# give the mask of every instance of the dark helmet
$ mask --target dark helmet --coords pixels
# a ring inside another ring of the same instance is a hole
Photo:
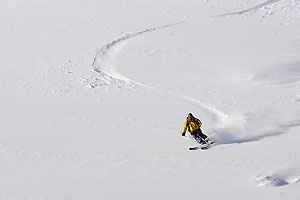
[[[189,113],[187,119],[190,115],[191,118],[194,118],[193,114],[191,113]]]

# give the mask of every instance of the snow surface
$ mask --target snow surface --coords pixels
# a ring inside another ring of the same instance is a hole
[[[11,0],[0,0],[0,200],[75,199],[180,199],[250,199],[295,200],[300,198],[300,133],[300,0],[163,0],[87,0],[29,0],[25,1]],[[184,120],[190,111],[203,122],[202,131],[218,143],[206,151],[189,151],[188,147],[195,146],[195,142],[189,137],[181,137]]]

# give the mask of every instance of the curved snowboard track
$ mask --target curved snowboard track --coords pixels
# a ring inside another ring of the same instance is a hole
[[[202,109],[214,114],[221,123],[225,121],[229,116],[216,108],[201,101],[186,96],[182,96],[175,94],[163,89],[154,87],[129,79],[116,71],[114,67],[113,63],[119,51],[122,49],[126,42],[138,36],[158,30],[163,29],[184,23],[186,22],[178,22],[176,23],[170,24],[158,27],[146,29],[135,33],[125,35],[114,40],[113,41],[102,46],[95,56],[92,64],[94,71],[98,73],[102,78],[111,82],[120,82],[131,85],[137,85],[158,92],[162,92],[165,94],[191,102],[191,103],[201,107]]]
[[[150,87],[143,84],[136,82],[125,77],[120,74],[115,70],[113,68],[113,62],[117,54],[122,48],[125,42],[135,37],[148,33],[158,30],[170,27],[181,24],[186,22],[178,22],[176,23],[170,24],[158,27],[152,28],[147,29],[123,36],[116,39],[111,42],[104,45],[98,50],[95,56],[92,64],[94,71],[99,73],[102,76],[107,79],[120,81],[128,83],[133,83],[146,87]]]

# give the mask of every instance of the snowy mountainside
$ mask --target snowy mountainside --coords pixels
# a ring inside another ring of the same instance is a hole
[[[299,158],[300,104],[300,0],[230,0],[226,1],[212,0],[182,0],[150,1],[137,0],[41,1],[33,0],[23,1],[0,1],[0,61],[0,137],[0,199],[196,199],[200,198],[219,199],[299,199],[300,162]],[[205,151],[189,151],[188,147],[198,145],[189,137],[182,137],[181,133],[186,116],[190,111],[203,122],[202,130],[217,144]]]

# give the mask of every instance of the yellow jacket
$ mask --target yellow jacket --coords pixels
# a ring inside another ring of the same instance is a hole
[[[186,133],[187,128],[189,132],[193,132],[201,127],[202,123],[199,119],[195,118],[191,119],[193,120],[189,120],[187,119],[184,124],[183,133]]]

